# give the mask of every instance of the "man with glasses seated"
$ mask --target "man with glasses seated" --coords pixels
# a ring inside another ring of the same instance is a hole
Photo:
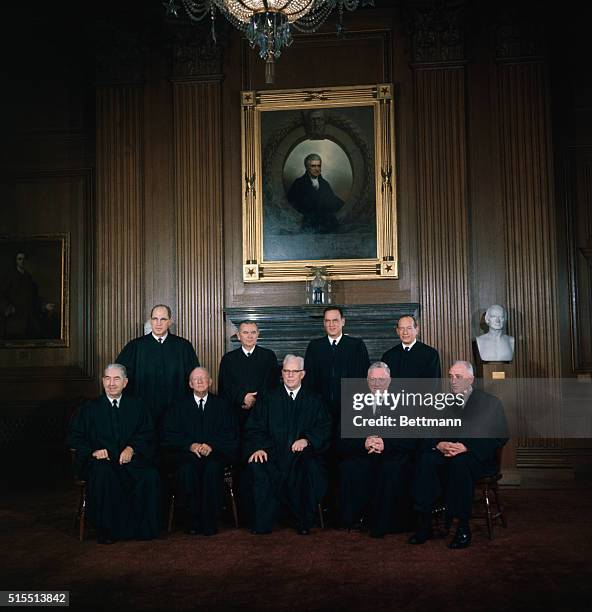
[[[283,384],[257,401],[245,426],[244,450],[252,485],[252,532],[257,534],[270,533],[279,514],[281,505],[287,506],[296,521],[296,531],[301,535],[307,535],[312,527],[316,507],[326,492],[327,478],[324,455],[328,448],[331,434],[331,420],[321,397],[300,384],[305,375],[303,358],[295,355],[287,355],[283,362],[282,376]]]
[[[369,523],[371,537],[381,538],[387,533],[400,531],[408,493],[409,484],[413,467],[413,452],[416,446],[416,440],[393,438],[385,439],[376,435],[371,434],[364,438],[343,438],[338,441],[337,448],[339,455],[339,491],[341,522],[342,528],[351,529],[360,524],[363,516]],[[368,387],[371,393],[376,394],[389,390],[391,381],[390,370],[385,363],[378,361],[370,365],[367,376]],[[368,416],[379,416],[384,408],[378,400]]]

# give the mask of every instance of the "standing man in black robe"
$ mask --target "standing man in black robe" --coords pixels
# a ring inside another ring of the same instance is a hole
[[[497,450],[507,442],[507,425],[502,404],[498,398],[479,390],[473,390],[472,385],[474,378],[472,365],[465,361],[456,361],[449,370],[449,377],[452,393],[464,395],[464,406],[462,410],[463,434],[470,434],[473,426],[474,433],[491,432],[491,437],[463,437],[431,440],[425,440],[419,458],[412,488],[414,507],[418,514],[418,529],[408,542],[412,544],[422,544],[432,537],[431,524],[434,505],[443,494],[445,501],[445,524],[450,527],[453,519],[458,519],[456,533],[448,546],[452,549],[463,549],[471,544],[471,533],[469,525],[474,495],[474,484],[479,478],[497,473],[499,467],[496,460]]]
[[[189,385],[193,392],[193,396],[180,400],[166,413],[164,421],[163,445],[175,451],[176,477],[176,488],[188,512],[189,522],[187,531],[191,535],[202,534],[208,536],[217,533],[217,516],[222,504],[224,467],[236,459],[238,448],[238,430],[235,416],[228,402],[224,399],[209,392],[212,381],[206,368],[199,367],[190,372]]]
[[[155,433],[150,416],[141,400],[121,395],[128,382],[125,367],[119,364],[111,364],[106,367],[102,380],[105,394],[81,407],[71,421],[67,443],[75,451],[75,468],[77,475],[87,481],[88,517],[96,529],[99,543],[110,544],[117,540],[130,538],[149,539],[157,537],[161,525],[160,508],[161,487],[159,475],[153,464],[154,453],[156,448]]]
[[[252,528],[253,533],[260,534],[271,532],[282,503],[287,505],[296,520],[298,535],[308,535],[313,522],[316,507],[325,494],[327,479],[323,456],[329,446],[331,427],[331,421],[321,397],[300,385],[305,375],[303,357],[288,355],[283,360],[282,376],[283,384],[259,400],[246,424],[245,437],[245,451],[253,489],[252,497],[254,502]]]
[[[398,335],[401,340],[400,344],[396,345],[383,354],[381,360],[388,365],[393,379],[406,378],[418,378],[439,379],[441,375],[440,357],[437,350],[418,340],[419,326],[414,316],[402,316],[398,321],[396,329]]]
[[[341,406],[341,378],[365,378],[370,364],[367,348],[363,340],[344,334],[343,329],[346,323],[342,308],[335,306],[327,306],[324,311],[324,326],[327,336],[311,340],[306,350],[304,367],[307,373],[305,386],[320,394],[328,406],[333,422],[334,436],[339,429]]]
[[[359,525],[363,517],[368,522],[371,537],[380,538],[386,534],[400,530],[401,514],[405,514],[409,483],[413,472],[413,460],[416,441],[412,439],[394,438],[384,438],[372,434],[364,438],[341,438],[337,444],[339,459],[339,489],[341,526],[346,529],[352,529]],[[367,375],[368,388],[372,394],[378,394],[389,390],[391,379],[388,366],[382,362],[376,362],[370,365]],[[389,412],[377,401],[371,416],[378,417]]]
[[[254,321],[246,320],[239,323],[237,336],[242,346],[225,354],[220,363],[218,382],[218,388],[219,394],[227,399],[233,407],[239,419],[240,432],[242,432],[246,421],[258,398],[279,384],[279,370],[277,358],[274,352],[257,344],[259,333],[257,325]]]
[[[160,304],[152,307],[150,319],[152,332],[129,342],[115,360],[127,368],[130,382],[129,390],[135,396],[143,399],[152,416],[154,423],[158,426],[163,414],[173,402],[190,395],[188,380],[190,372],[199,365],[199,360],[191,343],[185,339],[170,333],[169,329],[172,323],[172,316],[170,306]]]

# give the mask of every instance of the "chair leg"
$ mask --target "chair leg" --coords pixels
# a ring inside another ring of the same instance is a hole
[[[79,524],[79,541],[84,541],[85,531],[86,505],[86,487],[84,486],[81,490],[81,494],[79,508],[78,516]]]
[[[487,523],[488,533],[489,539],[492,540],[493,538],[493,523],[489,493],[489,487],[486,485],[483,489],[483,499],[485,507]]]
[[[319,522],[321,529],[324,529],[325,528],[323,512],[322,504],[320,503],[317,504],[319,517]]]
[[[496,486],[494,490],[495,494],[495,502],[497,510],[496,516],[500,518],[501,523],[504,528],[507,528],[507,521],[504,512],[503,507],[499,499],[499,492]]]
[[[175,507],[175,495],[173,492],[171,495],[169,507],[168,522],[167,528],[167,532],[170,533],[172,532],[172,527],[174,515]]]
[[[231,501],[233,517],[235,526],[235,528],[239,528],[238,517],[237,506],[235,498],[234,489],[232,484],[230,484],[229,487],[229,493]]]

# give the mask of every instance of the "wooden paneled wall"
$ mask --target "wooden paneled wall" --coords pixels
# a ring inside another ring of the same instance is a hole
[[[420,267],[420,302],[422,310],[423,338],[429,343],[439,348],[444,368],[455,359],[470,359],[470,340],[471,336],[468,282],[468,231],[465,112],[465,71],[463,67],[417,69],[415,76],[417,141],[418,236]]]
[[[222,226],[222,170],[221,87],[219,81],[200,81],[183,80],[173,83],[174,135],[175,156],[174,161],[176,218],[177,300],[179,333],[193,341],[202,365],[208,368],[215,379],[224,348],[223,297],[224,293]]]
[[[99,371],[106,364],[112,362],[126,342],[139,334],[143,320],[142,290],[145,271],[142,258],[143,219],[143,88],[136,85],[99,86],[96,94],[97,152],[96,191],[97,204],[96,225],[96,282],[95,287],[96,303],[95,326],[97,361]]]

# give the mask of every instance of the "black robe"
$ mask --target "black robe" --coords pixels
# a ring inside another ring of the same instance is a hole
[[[172,403],[191,394],[188,384],[189,373],[200,364],[191,342],[170,333],[161,345],[151,333],[128,342],[115,361],[127,368],[129,382],[125,392],[143,399],[150,412],[155,423],[158,424],[162,415]]]
[[[418,512],[427,514],[431,513],[437,500],[444,494],[446,507],[446,519],[449,524],[454,517],[467,521],[471,514],[474,491],[474,482],[483,476],[495,474],[499,467],[496,460],[497,450],[507,442],[507,437],[477,438],[448,438],[444,439],[424,440],[416,469],[412,490],[414,505]],[[492,431],[501,432],[507,429],[506,420],[502,404],[498,398],[479,390],[473,390],[463,410],[463,427],[470,427],[471,420],[484,419],[492,426]],[[441,441],[462,442],[469,451],[450,458],[445,457],[435,446]]]
[[[304,175],[294,180],[288,191],[287,196],[289,202],[297,211],[303,214],[302,230],[312,233],[331,233],[337,229],[339,222],[335,214],[343,207],[344,203],[333,191],[332,187],[322,176],[318,177],[319,188],[315,189],[309,175],[306,171]]]
[[[265,396],[255,406],[245,428],[244,458],[248,459],[255,451],[264,450],[269,455],[266,463],[248,463],[254,508],[252,526],[255,531],[262,532],[270,531],[278,515],[281,503],[286,503],[302,528],[308,529],[312,524],[316,507],[326,493],[327,477],[323,456],[330,444],[331,421],[321,397],[307,389],[301,388],[295,400],[290,399],[283,385]],[[300,438],[308,439],[309,445],[301,452],[292,452],[291,445]]]
[[[332,347],[327,336],[312,340],[306,350],[304,368],[307,374],[303,380],[304,386],[317,392],[325,400],[333,420],[334,428],[337,428],[340,420],[341,404],[341,379],[346,378],[366,378],[370,363],[367,349],[364,341],[344,334],[335,348]]]
[[[339,504],[342,527],[351,528],[363,517],[374,536],[381,536],[387,533],[404,530],[410,526],[411,505],[410,486],[414,463],[417,441],[412,439],[383,439],[385,449],[379,454],[369,454],[365,446],[366,438],[352,439],[343,438],[338,441],[337,448],[339,455]]]
[[[416,342],[409,352],[404,352],[402,344],[396,345],[383,354],[381,360],[389,366],[390,374],[393,379],[405,378],[409,379],[414,378],[441,379],[441,368],[439,355],[436,350],[420,341]]]
[[[209,393],[202,413],[193,396],[177,401],[164,417],[162,445],[174,453],[176,480],[176,487],[189,513],[190,527],[207,535],[217,532],[217,515],[222,503],[224,468],[237,459],[238,447],[238,430],[235,416],[228,402],[224,399]],[[213,450],[207,457],[199,457],[189,450],[192,443],[207,443]]]
[[[257,400],[261,399],[264,394],[279,384],[279,368],[277,358],[274,352],[266,348],[256,345],[252,352],[250,358],[246,356],[241,347],[225,354],[222,359],[220,364],[218,382],[218,392],[230,402],[239,418],[239,423],[242,431],[244,423],[251,411],[242,407],[245,395],[250,392],[257,392]]]
[[[88,519],[98,530],[107,532],[115,539],[139,538],[148,539],[157,536],[161,526],[161,489],[159,475],[153,464],[156,446],[154,429],[151,418],[141,400],[123,396],[119,407],[114,409],[107,397],[103,395],[81,407],[72,418],[67,441],[68,445],[75,450],[75,471],[78,476],[87,480]],[[131,461],[127,464],[119,465],[119,456],[126,446],[132,447],[134,451]],[[93,451],[107,449],[110,460],[97,460],[92,455]]]

